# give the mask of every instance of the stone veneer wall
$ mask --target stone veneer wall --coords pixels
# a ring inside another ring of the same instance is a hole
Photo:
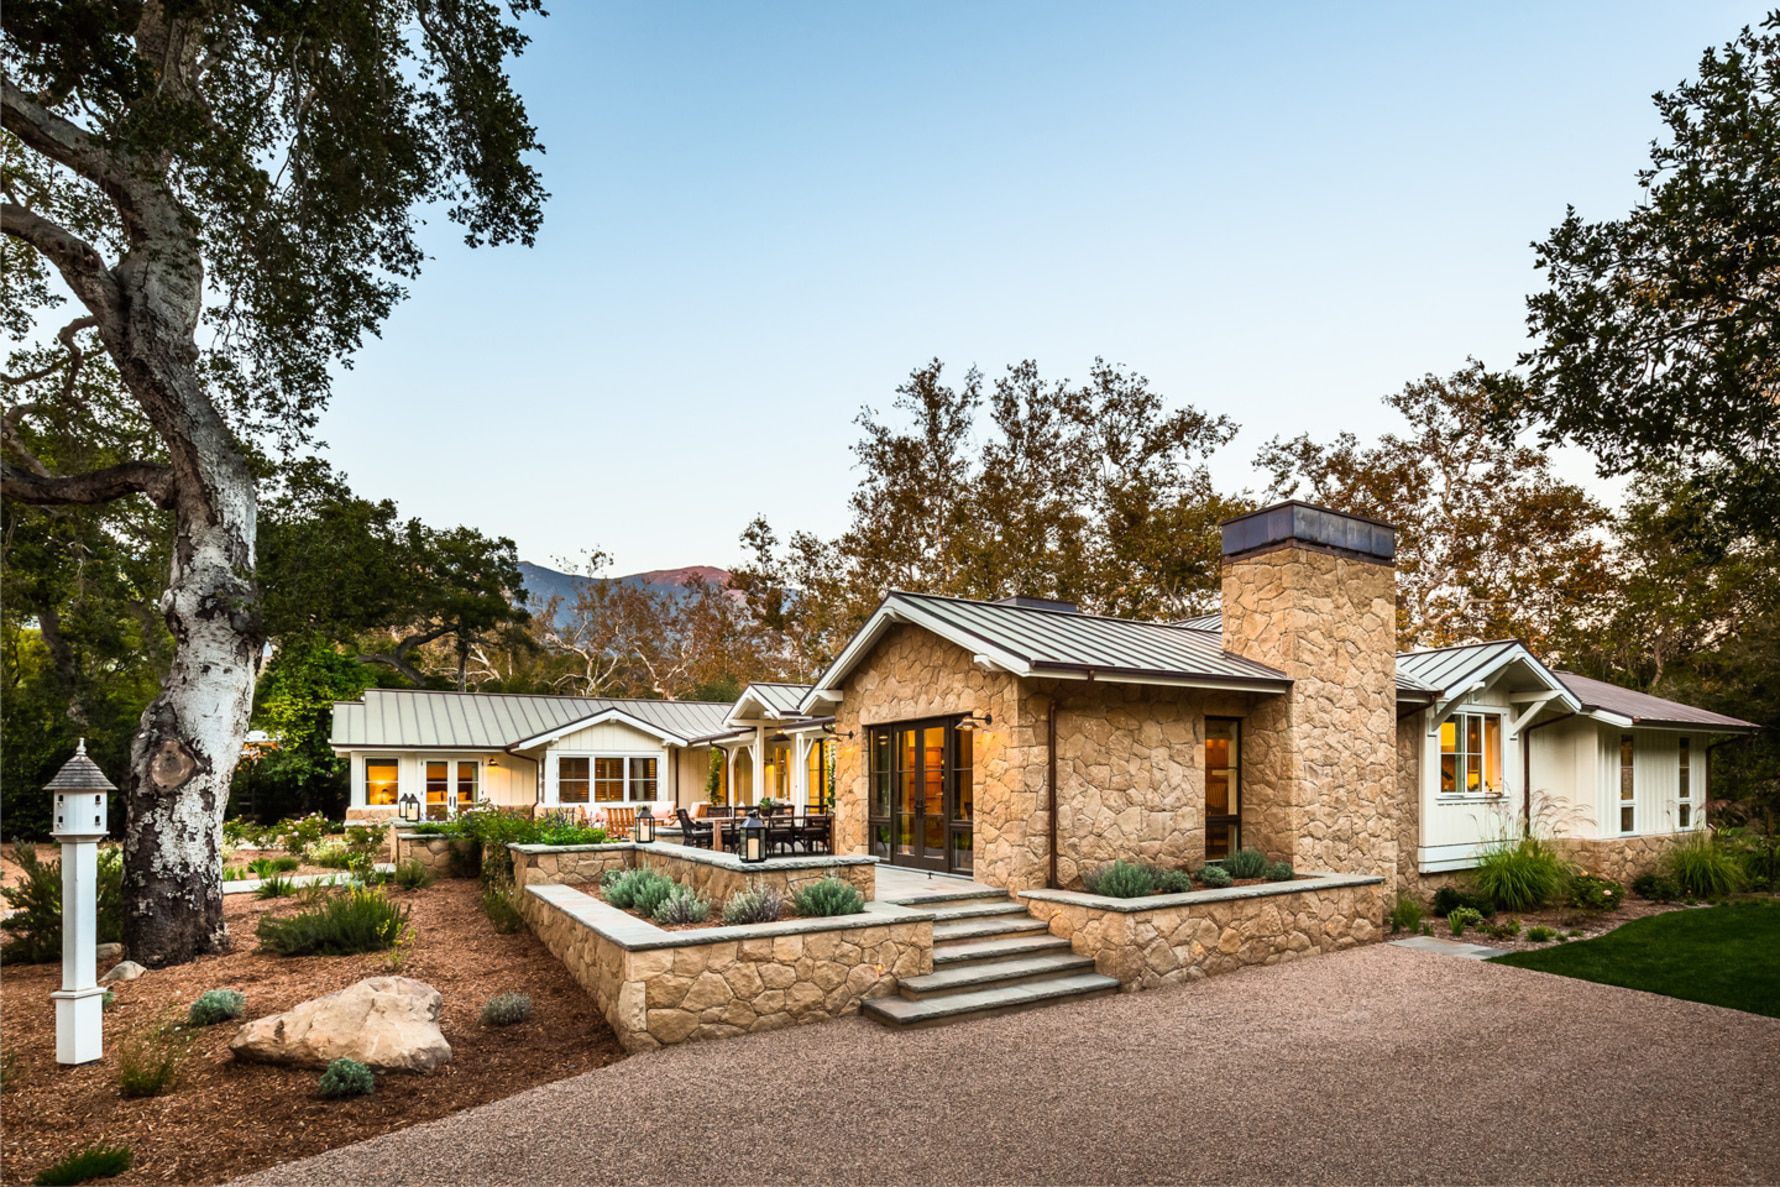
[[[1399,818],[1395,706],[1395,572],[1389,565],[1339,556],[1318,548],[1286,544],[1257,554],[1225,558],[1222,585],[1223,642],[1227,650],[1285,671],[1294,681],[1289,694],[1259,699],[1244,731],[1244,840],[1250,845],[1288,857],[1300,868],[1376,873],[1394,882],[1398,860]]]
[[[671,932],[623,913],[569,886],[533,884],[518,896],[521,913],[530,927],[591,995],[626,1050],[640,1050],[692,1040],[724,1037],[819,1021],[854,1013],[863,999],[893,993],[897,979],[932,971],[932,920],[924,913],[873,902],[863,915]]]
[[[398,830],[394,834],[394,860],[397,865],[413,860],[430,871],[437,878],[475,875],[477,844],[474,840],[404,833]],[[463,855],[454,868],[452,858],[453,848]]]
[[[1271,965],[1315,953],[1340,950],[1382,938],[1391,887],[1383,876],[1318,875],[1294,883],[1160,896],[1153,900],[1113,900],[1073,892],[1033,891],[1021,896],[1031,914],[1046,921],[1052,933],[1069,939],[1074,952],[1094,958],[1097,972],[1117,978],[1126,990],[1138,990],[1228,972],[1251,965]]]
[[[802,886],[833,876],[854,886],[868,902],[875,896],[875,862],[844,858],[831,860],[818,856],[770,859],[763,865],[741,868],[738,860],[667,844],[640,845],[630,842],[565,846],[511,845],[515,891],[523,892],[528,885],[582,885],[597,882],[612,869],[645,868],[656,870],[694,889],[718,907],[732,895],[744,890],[773,888],[790,898]]]
[[[1552,843],[1565,858],[1587,872],[1627,884],[1641,874],[1657,870],[1667,852],[1685,841],[1689,832],[1661,835],[1621,837],[1600,839],[1556,838]]]

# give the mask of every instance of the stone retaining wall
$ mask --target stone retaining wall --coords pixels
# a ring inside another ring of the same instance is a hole
[[[694,889],[718,907],[733,894],[750,889],[774,888],[789,898],[804,885],[832,877],[851,883],[868,902],[875,896],[875,859],[852,855],[769,858],[765,863],[747,864],[734,855],[659,843],[642,845],[630,841],[594,845],[568,846],[512,845],[515,887],[522,890],[529,885],[559,884],[578,885],[596,882],[610,869],[645,868],[656,870]]]
[[[1024,891],[1019,896],[1033,915],[1046,921],[1052,933],[1069,939],[1074,952],[1093,957],[1098,972],[1118,979],[1126,990],[1143,989],[1235,970],[1250,965],[1270,965],[1314,953],[1339,950],[1382,938],[1391,889],[1383,876],[1316,874],[1291,882],[1119,900],[1072,891]]]
[[[1565,859],[1580,867],[1586,872],[1627,884],[1641,874],[1658,870],[1667,852],[1685,841],[1689,834],[1680,833],[1667,835],[1622,837],[1600,839],[1556,838],[1551,843]]]
[[[473,839],[409,833],[396,830],[394,834],[393,859],[396,865],[409,861],[415,861],[427,869],[437,878],[475,876],[477,869],[477,844]],[[459,855],[455,865],[453,859],[454,850]]]
[[[898,978],[932,971],[932,916],[917,910],[872,901],[861,915],[670,932],[610,906],[571,886],[533,882],[518,893],[517,904],[531,929],[591,995],[626,1050],[641,1050],[698,1039],[725,1037],[826,1020],[856,1012],[862,999],[893,993]]]

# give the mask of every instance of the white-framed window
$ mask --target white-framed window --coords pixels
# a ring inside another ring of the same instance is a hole
[[[1634,736],[1629,734],[1621,734],[1619,746],[1619,772],[1617,814],[1618,833],[1629,834],[1635,832],[1636,822],[1636,748]]]
[[[653,803],[659,798],[661,754],[563,753],[551,755],[548,803],[569,805],[611,805]]]
[[[1693,828],[1694,802],[1692,779],[1690,737],[1678,737],[1677,826],[1683,830]]]
[[[1440,724],[1439,791],[1442,796],[1496,796],[1505,793],[1502,716],[1495,713],[1457,712]]]
[[[394,757],[366,757],[363,766],[362,804],[368,807],[394,807],[398,805],[400,791],[399,774],[399,760]]]

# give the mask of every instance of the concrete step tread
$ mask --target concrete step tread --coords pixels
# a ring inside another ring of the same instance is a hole
[[[1068,939],[1047,933],[1043,934],[1021,935],[1003,939],[991,938],[974,941],[953,943],[934,947],[933,958],[936,969],[988,960],[999,960],[1046,952],[1069,952],[1071,947]]]
[[[936,924],[964,919],[1027,915],[1024,905],[1005,899],[998,902],[977,900],[956,904],[937,905],[927,908],[933,915]]]
[[[1019,985],[998,987],[914,1000],[898,997],[872,998],[863,1003],[862,1010],[880,1021],[900,1027],[955,1020],[987,1012],[1031,1007],[1091,994],[1115,992],[1120,984],[1115,978],[1093,973],[1083,973],[1056,977]]]
[[[899,905],[924,907],[936,904],[977,900],[1006,900],[1010,896],[1003,889],[976,887],[971,889],[926,891],[889,897],[884,900]]]
[[[900,979],[899,988],[905,996],[924,997],[941,993],[986,988],[997,983],[1046,975],[1094,971],[1093,958],[1066,952],[1049,952],[960,966],[947,967],[935,972]]]
[[[1047,924],[1023,913],[1019,916],[997,916],[984,919],[972,919],[946,923],[935,923],[933,927],[933,938],[936,944],[947,941],[975,939],[1021,932],[1047,931]]]

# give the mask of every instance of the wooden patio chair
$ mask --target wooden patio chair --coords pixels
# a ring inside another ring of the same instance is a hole
[[[629,836],[633,831],[638,810],[633,807],[613,807],[605,809],[606,827],[608,833],[617,836]]]

